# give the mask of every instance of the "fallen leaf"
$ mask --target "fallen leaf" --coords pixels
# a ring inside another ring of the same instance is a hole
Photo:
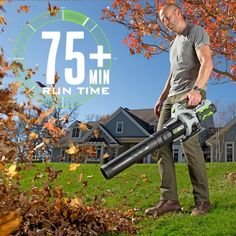
[[[75,208],[81,205],[82,205],[81,199],[80,201],[78,198],[73,198],[72,200],[71,198],[70,205],[69,203],[70,207]]]
[[[16,163],[15,163],[11,165],[8,170],[8,174],[12,177],[15,177],[13,176],[17,175],[16,167]]]
[[[81,183],[83,179],[83,173],[81,173],[78,178],[78,182]]]
[[[0,228],[1,236],[7,236],[14,232],[19,226],[21,221],[21,217],[19,215],[12,211],[9,212],[0,214]]]
[[[125,216],[130,217],[134,215],[134,210],[132,209],[130,209],[124,212],[124,214]]]
[[[81,165],[77,163],[73,163],[69,165],[69,171],[74,171]]]
[[[0,164],[0,171],[4,169],[5,168],[3,164],[1,162]]]

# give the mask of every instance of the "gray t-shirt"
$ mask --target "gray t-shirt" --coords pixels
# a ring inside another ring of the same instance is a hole
[[[209,35],[207,33],[202,27],[192,24],[188,24],[184,32],[180,35],[176,35],[175,39],[170,43],[170,62],[171,66],[172,78],[170,83],[171,87],[168,96],[176,95],[185,91],[191,90],[194,85],[197,78],[200,66],[200,63],[197,57],[196,50],[199,46],[206,45],[210,45]]]

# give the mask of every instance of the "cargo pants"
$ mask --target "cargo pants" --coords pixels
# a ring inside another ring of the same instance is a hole
[[[206,167],[203,153],[202,148],[199,141],[199,136],[198,134],[181,143],[181,147],[187,162],[189,174],[191,181],[193,189],[194,200],[202,202],[203,201],[209,201],[209,194]],[[161,180],[160,189],[160,200],[178,200],[176,179],[175,168],[172,149],[172,142],[166,145],[159,149],[157,159],[158,157],[158,163]],[[171,115],[171,108],[173,104],[180,101],[183,96],[186,92],[181,94],[175,95],[167,98],[163,104],[162,110],[159,119],[157,129],[158,131],[162,128],[164,123],[170,119]]]

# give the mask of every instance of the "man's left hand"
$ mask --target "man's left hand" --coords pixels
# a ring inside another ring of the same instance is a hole
[[[191,91],[187,93],[184,97],[185,98],[189,99],[188,100],[188,106],[193,107],[197,106],[202,100],[202,95],[198,92],[195,90],[191,90]]]

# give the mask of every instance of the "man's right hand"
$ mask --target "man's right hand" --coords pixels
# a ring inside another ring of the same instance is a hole
[[[157,104],[154,106],[154,113],[159,119],[161,111],[163,104],[163,102],[159,100],[155,103]]]

